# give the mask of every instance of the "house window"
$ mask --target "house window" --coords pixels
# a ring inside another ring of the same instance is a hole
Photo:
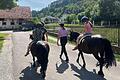
[[[6,25],[6,22],[2,22],[2,25]]]
[[[19,22],[19,25],[22,25],[22,22]]]
[[[11,22],[11,25],[15,25],[15,23],[13,22]]]
[[[4,21],[5,19],[4,18],[0,18],[0,21]]]

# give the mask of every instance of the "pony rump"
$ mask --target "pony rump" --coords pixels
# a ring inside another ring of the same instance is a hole
[[[112,48],[110,41],[106,39],[103,39],[103,40],[105,44],[104,46],[106,47],[104,47],[105,51],[105,67],[107,68],[113,66],[113,65],[116,66],[116,62],[114,54]]]

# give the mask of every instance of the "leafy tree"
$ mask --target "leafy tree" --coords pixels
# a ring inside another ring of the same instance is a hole
[[[40,11],[36,11],[36,13],[34,12],[35,15],[33,16],[36,17],[34,16],[39,17],[37,16],[42,17],[51,16],[61,18],[65,17],[63,16],[65,15],[69,15],[66,19],[67,22],[70,23],[75,20],[76,20],[78,19],[74,19],[70,16],[73,14],[77,15],[78,17],[79,22],[81,21],[81,17],[85,15],[91,19],[92,20],[98,21],[98,22],[102,20],[104,20],[109,21],[107,20],[116,21],[116,20],[120,21],[120,0],[56,0],[56,1],[52,3],[47,7],[43,9]]]
[[[100,5],[100,15],[102,18],[102,19],[107,21],[110,20],[117,20],[118,17],[120,17],[120,1],[118,0],[101,0]]]
[[[17,5],[16,1],[19,1],[17,0],[0,0],[0,9],[10,9],[16,6],[17,6]]]
[[[76,15],[74,14],[70,14],[72,15],[67,16],[66,20],[68,24],[70,24],[76,20],[77,20]]]
[[[37,24],[41,21],[37,18],[39,17],[36,17],[32,18],[31,22],[34,24]]]
[[[81,18],[85,15],[85,12],[82,12],[78,14],[78,16],[79,24],[81,22]]]
[[[72,20],[70,17],[71,16],[66,16],[68,17],[64,20],[66,20],[68,24],[71,24]]]

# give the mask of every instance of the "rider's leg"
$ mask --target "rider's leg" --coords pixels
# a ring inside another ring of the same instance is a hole
[[[29,42],[31,43],[28,45],[27,51],[25,55],[26,57],[29,53],[30,49],[33,42]]]
[[[81,38],[83,37],[83,34],[79,35],[76,41],[76,46],[71,50],[77,50],[78,48],[78,44],[81,42]]]

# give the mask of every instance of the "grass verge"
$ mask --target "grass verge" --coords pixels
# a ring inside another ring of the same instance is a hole
[[[115,54],[116,60],[120,62],[120,54]]]
[[[5,38],[8,34],[4,33],[0,33],[0,51],[1,49],[3,46],[3,45]]]
[[[56,44],[57,40],[57,38],[50,35],[48,37],[48,42],[55,44]]]

